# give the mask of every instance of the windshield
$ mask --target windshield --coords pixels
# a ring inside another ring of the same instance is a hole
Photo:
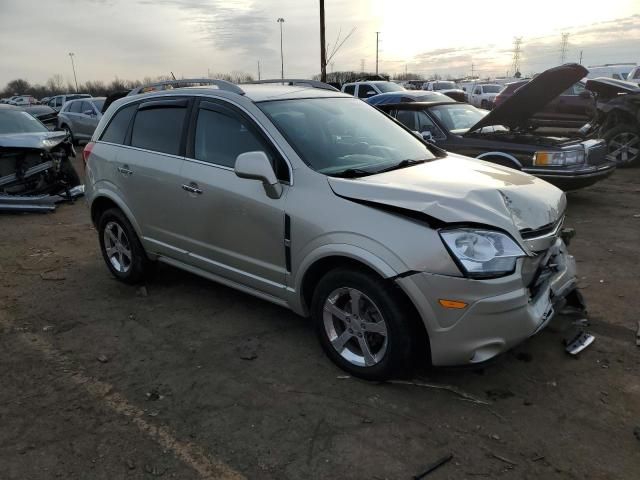
[[[347,98],[318,98],[263,102],[258,105],[290,143],[307,165],[319,172],[329,175],[342,174],[349,170],[364,170],[363,175],[369,174],[392,167],[403,161],[410,161],[430,160],[435,158],[426,145],[409,132],[398,125],[378,110],[357,99]]]
[[[485,94],[486,93],[499,93],[502,88],[500,85],[483,85],[482,88]]]
[[[444,81],[442,82],[438,82],[434,83],[434,90],[455,89],[457,88],[454,82],[448,81]]]
[[[388,92],[401,91],[406,90],[401,85],[391,82],[386,82],[382,83],[377,83],[375,84],[381,92],[385,93]]]
[[[488,111],[478,109],[472,105],[464,104],[452,104],[450,105],[441,105],[432,107],[428,110],[452,133],[457,134],[464,134],[474,125],[486,115]],[[497,126],[493,129],[497,130],[506,131],[507,129],[501,126]]]
[[[47,128],[39,121],[27,112],[19,110],[0,110],[0,134],[25,133],[29,133],[48,132]]]

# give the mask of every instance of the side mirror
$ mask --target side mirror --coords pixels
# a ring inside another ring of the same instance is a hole
[[[92,110],[87,110],[83,112],[84,115],[93,116],[95,116],[95,112]]]
[[[434,140],[433,135],[431,131],[425,131],[420,133],[421,136],[425,141],[432,142],[433,144]]]
[[[579,97],[583,99],[591,99],[592,97],[591,93],[587,90],[584,90],[579,93]]]
[[[265,153],[261,151],[244,152],[236,157],[234,172],[240,178],[258,180],[262,182],[266,193],[269,198],[277,199],[281,197],[283,190],[282,186],[279,182],[270,161]]]
[[[373,90],[370,90],[366,92],[366,96],[368,97],[373,96],[377,94],[378,93]]]

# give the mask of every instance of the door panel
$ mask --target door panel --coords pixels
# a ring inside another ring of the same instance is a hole
[[[184,248],[190,252],[190,262],[201,268],[275,296],[282,296],[286,273],[284,246],[284,201],[288,187],[284,186],[283,194],[278,200],[267,197],[262,182],[238,178],[233,170],[238,155],[250,151],[263,151],[270,160],[279,179],[287,182],[289,174],[284,161],[274,147],[264,136],[258,126],[238,109],[226,102],[202,100],[194,109],[185,160],[182,168],[183,202],[184,206],[181,229],[188,245]]]
[[[280,199],[268,198],[261,183],[257,181],[237,178],[233,170],[185,158],[182,171],[183,184],[192,185],[203,193],[198,193],[182,190],[182,201],[181,230],[184,234],[186,250],[190,252],[190,262],[201,268],[273,295],[280,296],[284,287],[286,271],[284,249],[284,203],[287,187]]]

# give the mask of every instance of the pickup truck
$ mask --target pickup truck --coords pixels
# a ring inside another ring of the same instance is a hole
[[[467,102],[477,107],[488,110],[492,109],[495,97],[496,97],[502,88],[502,86],[498,84],[481,84],[475,83],[467,90]]]

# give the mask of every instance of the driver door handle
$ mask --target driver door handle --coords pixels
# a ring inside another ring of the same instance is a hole
[[[122,167],[118,167],[117,170],[124,175],[132,175],[134,172],[131,170],[130,170],[128,165],[123,165]]]
[[[188,192],[197,194],[199,195],[203,193],[203,192],[199,187],[197,183],[193,182],[189,183],[191,184],[184,184],[182,185],[182,189]]]

